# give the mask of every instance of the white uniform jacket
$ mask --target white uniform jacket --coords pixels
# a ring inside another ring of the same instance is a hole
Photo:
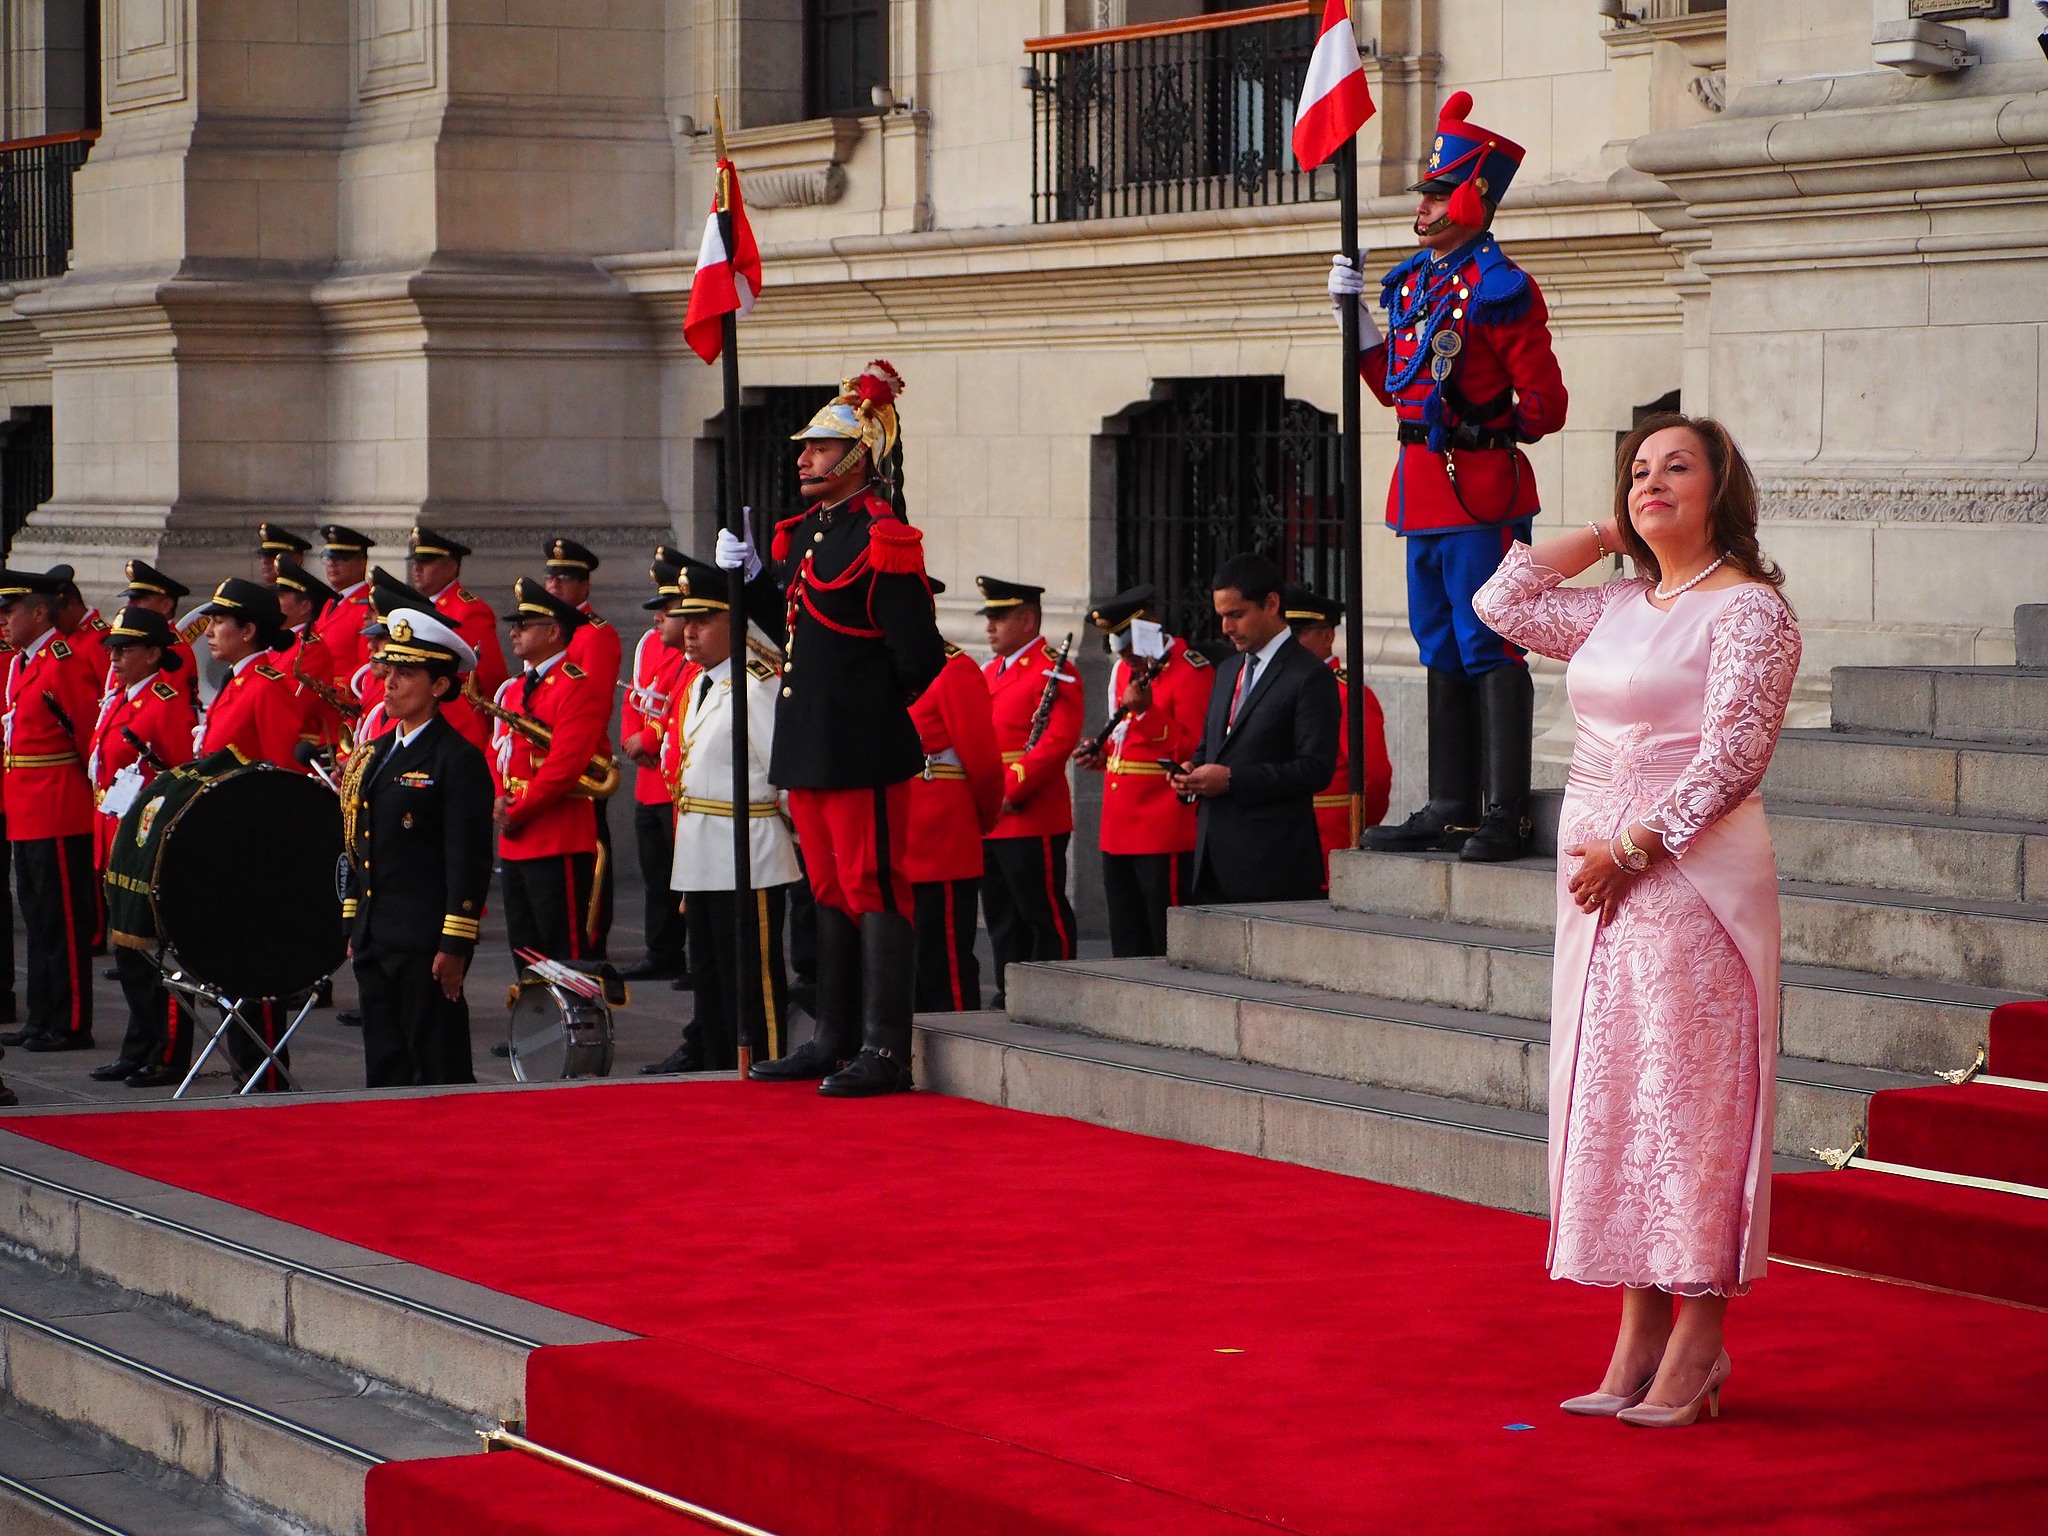
[[[681,767],[671,888],[678,891],[733,890],[731,659],[692,680],[687,705],[681,709]],[[777,702],[777,672],[762,661],[750,660],[746,663],[749,722],[751,884],[757,889],[801,880],[795,841],[775,787],[768,780]]]

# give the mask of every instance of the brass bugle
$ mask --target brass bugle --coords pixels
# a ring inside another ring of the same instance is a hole
[[[505,708],[483,698],[472,680],[465,680],[462,696],[490,717],[517,732],[545,753],[552,747],[552,732],[549,727],[527,715]],[[594,754],[577,780],[572,793],[596,800],[608,800],[617,790],[622,780],[618,761],[606,753]]]

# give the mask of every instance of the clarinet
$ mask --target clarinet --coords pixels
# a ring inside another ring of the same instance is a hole
[[[1069,632],[1049,672],[1032,721],[1032,725],[1023,750],[1027,754],[1039,744],[1049,727],[1064,669],[1069,658],[1074,641],[1073,633]]]
[[[1110,741],[1118,727],[1136,711],[1134,707],[1120,704],[1101,732],[1088,749],[1088,757],[1099,758],[1107,751]],[[1139,673],[1133,686],[1147,686],[1156,681],[1168,658],[1162,656],[1157,658],[1145,658],[1139,664]]]
[[[157,772],[169,771],[169,765],[130,727],[121,727],[121,734],[128,744],[137,751],[139,760],[145,763]]]

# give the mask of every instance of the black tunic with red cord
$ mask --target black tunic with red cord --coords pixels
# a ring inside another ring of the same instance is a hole
[[[771,578],[784,595],[788,635],[770,767],[771,782],[788,789],[859,789],[897,784],[923,772],[924,752],[908,706],[937,675],[947,659],[923,565],[921,535],[871,486],[833,508],[817,507],[777,525],[772,548]]]

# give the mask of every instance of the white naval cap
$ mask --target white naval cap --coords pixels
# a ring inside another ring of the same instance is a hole
[[[440,615],[409,607],[400,607],[388,612],[384,622],[389,637],[379,647],[378,658],[390,664],[407,665],[453,664],[458,674],[467,674],[476,667],[478,659],[475,652]]]

